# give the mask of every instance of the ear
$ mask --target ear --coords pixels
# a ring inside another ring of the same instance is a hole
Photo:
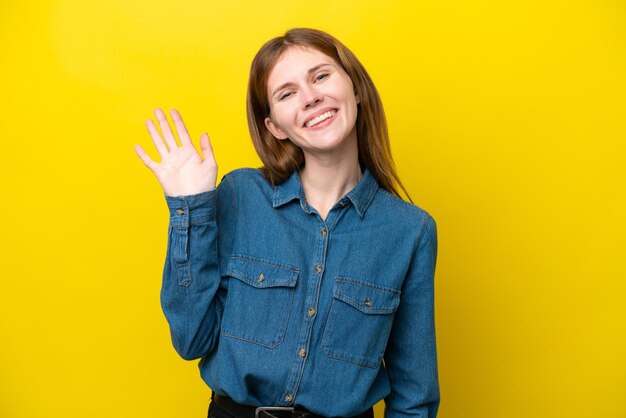
[[[264,121],[265,125],[268,130],[276,139],[280,140],[284,140],[288,138],[287,134],[276,124],[272,121],[270,117],[266,117]]]
[[[355,92],[355,96],[356,104],[360,104],[360,99],[359,95]]]

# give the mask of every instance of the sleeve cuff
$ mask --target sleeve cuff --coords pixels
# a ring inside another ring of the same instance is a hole
[[[171,196],[164,194],[170,214],[170,226],[181,227],[187,227],[195,225],[210,223],[215,221],[216,203],[216,188],[209,191],[191,195],[177,196]]]

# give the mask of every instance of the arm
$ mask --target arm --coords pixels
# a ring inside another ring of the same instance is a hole
[[[161,305],[170,327],[172,342],[180,356],[189,360],[204,356],[216,346],[226,294],[226,287],[221,278],[220,259],[220,249],[228,253],[232,245],[232,230],[234,226],[236,208],[232,180],[226,175],[217,189],[195,195],[166,198],[170,212],[170,220],[167,255],[163,273],[163,282],[161,292]]]
[[[155,115],[162,133],[162,137],[151,119],[145,123],[161,159],[160,163],[153,161],[139,144],[135,146],[136,153],[148,168],[155,174],[165,193],[170,213],[170,222],[166,263],[164,267],[161,301],[165,315],[169,323],[174,347],[184,359],[193,359],[207,354],[216,344],[226,286],[220,286],[220,276],[218,241],[228,248],[231,219],[235,218],[232,202],[233,197],[232,182],[226,179],[216,190],[217,167],[208,135],[204,134],[200,139],[201,156],[195,148],[179,113],[172,109],[171,114],[180,142],[179,146],[163,111],[156,108]]]
[[[400,304],[397,312],[385,355],[385,363],[391,386],[391,392],[385,399],[385,418],[415,417],[426,418],[436,418],[439,402],[439,391],[434,319],[434,276],[437,253],[437,235],[435,222],[428,214],[425,219],[418,245],[415,251],[402,291]]]

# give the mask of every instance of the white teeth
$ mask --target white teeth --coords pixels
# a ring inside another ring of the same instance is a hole
[[[309,128],[335,115],[336,111],[332,110],[316,117],[305,124],[306,127]]]

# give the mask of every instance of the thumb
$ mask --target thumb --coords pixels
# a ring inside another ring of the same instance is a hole
[[[200,146],[204,160],[211,159],[215,160],[214,159],[213,151],[211,143],[209,138],[208,133],[205,133],[201,136],[200,141]]]

